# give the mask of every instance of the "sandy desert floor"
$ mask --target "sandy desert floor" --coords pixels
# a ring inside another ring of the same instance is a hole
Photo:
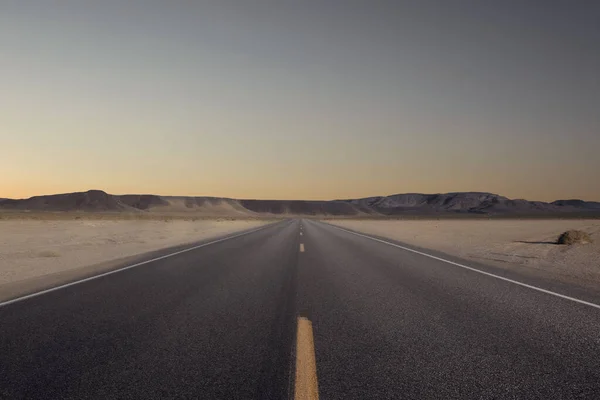
[[[600,282],[600,221],[596,220],[424,220],[399,221],[347,220],[343,221],[326,221],[336,225],[357,231],[397,240],[412,245],[441,251],[456,256],[505,268],[524,267],[532,271],[546,273],[556,277],[563,277],[598,286]],[[570,229],[578,229],[590,233],[594,244],[566,246],[553,244],[559,234]]]
[[[174,220],[161,221],[93,220],[26,220],[13,219],[0,221],[0,286],[27,279],[61,272],[108,261],[136,255],[168,247],[202,240],[264,225],[268,221],[254,220],[202,220],[196,221]]]

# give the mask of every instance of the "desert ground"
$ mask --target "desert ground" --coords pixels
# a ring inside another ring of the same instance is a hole
[[[33,218],[19,218],[12,214],[10,218],[0,219],[0,292],[12,283],[33,278],[59,273],[109,261],[137,255],[172,246],[194,242],[264,225],[269,221],[261,220],[206,219],[194,220],[163,219],[159,220],[111,219],[106,216],[90,216],[83,219],[66,219],[53,216]]]
[[[152,216],[68,213],[40,213],[34,214],[4,213],[0,219],[0,297],[22,284],[32,280],[48,284],[52,276],[55,284],[75,279],[90,266],[99,266],[99,271],[113,268],[113,263],[157,250],[207,239],[263,225],[270,221],[263,219],[202,218],[193,219]],[[468,260],[489,264],[502,268],[514,268],[596,287],[600,284],[600,220],[482,220],[356,220],[341,219],[326,221],[350,229],[392,239],[423,248],[436,250]],[[559,234],[570,229],[578,229],[589,233],[594,242],[590,244],[567,246],[553,244]],[[60,274],[69,274],[63,279]]]
[[[350,220],[330,220],[326,222],[352,230],[400,241],[410,245],[436,250],[465,259],[490,264],[503,268],[516,268],[528,272],[547,275],[559,279],[564,279],[595,287],[600,283],[600,220],[514,220]],[[570,229],[581,230],[591,234],[592,244],[567,246],[554,244],[559,234]]]

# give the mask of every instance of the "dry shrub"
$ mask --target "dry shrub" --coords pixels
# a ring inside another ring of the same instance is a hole
[[[557,240],[557,244],[573,245],[574,244],[585,244],[592,243],[592,240],[589,234],[585,232],[577,230],[570,230],[561,234]]]

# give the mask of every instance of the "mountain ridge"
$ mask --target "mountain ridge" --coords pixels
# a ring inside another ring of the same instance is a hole
[[[101,190],[89,190],[84,192],[80,192],[35,196],[25,199],[0,199],[0,210],[13,210],[30,211],[139,212],[188,213],[215,215],[249,216],[266,215],[348,216],[391,216],[414,215],[455,214],[507,215],[532,214],[552,214],[600,212],[600,202],[586,201],[578,199],[558,200],[551,202],[531,201],[523,199],[511,199],[497,194],[485,192],[457,192],[430,194],[418,193],[403,193],[386,196],[377,196],[352,199],[326,200],[273,200],[235,199],[223,197],[197,196],[164,196],[148,194],[133,194],[117,195],[109,194]]]

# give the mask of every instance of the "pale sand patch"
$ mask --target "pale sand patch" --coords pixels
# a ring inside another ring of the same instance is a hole
[[[600,221],[594,220],[416,220],[406,221],[340,220],[327,222],[353,230],[396,240],[415,246],[437,250],[452,255],[505,268],[518,265],[535,271],[542,271],[555,277],[559,276],[573,278],[580,281],[600,283]],[[581,230],[590,234],[595,243],[584,245],[565,246],[553,244],[561,233],[571,229]]]
[[[108,261],[136,255],[172,246],[190,243],[264,225],[267,221],[253,220],[220,221],[216,220],[184,221],[180,220],[162,221],[90,220],[5,220],[0,222],[0,285],[76,269]]]

